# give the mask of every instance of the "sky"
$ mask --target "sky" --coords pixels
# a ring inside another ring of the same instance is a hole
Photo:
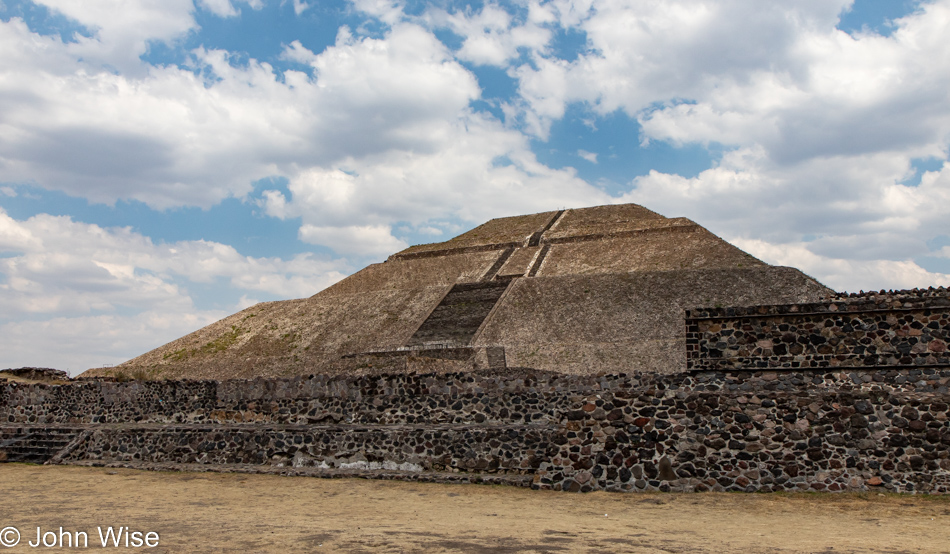
[[[613,203],[636,202],[669,217],[687,217],[768,263],[796,267],[839,291],[950,286],[950,0],[800,0],[792,3],[751,0],[570,0],[491,2],[356,0],[0,0],[0,367],[40,366],[79,371],[119,363],[258,302],[308,296],[410,244],[444,241],[490,218]]]

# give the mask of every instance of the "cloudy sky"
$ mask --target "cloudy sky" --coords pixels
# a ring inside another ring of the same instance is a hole
[[[492,217],[616,202],[638,202],[668,216],[687,216],[769,263],[796,266],[839,291],[950,285],[950,0],[801,0],[789,3],[754,0],[566,0],[469,3],[374,0],[0,0],[0,368],[33,365],[79,370],[123,361],[258,301],[307,296],[411,243],[442,241]]]

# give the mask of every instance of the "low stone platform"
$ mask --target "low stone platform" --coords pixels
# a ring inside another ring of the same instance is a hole
[[[835,371],[826,370],[701,372],[668,376],[619,374],[586,377],[523,373],[515,377],[462,374],[326,380],[322,378],[225,382],[90,383],[58,386],[6,384],[0,388],[0,432],[65,428],[81,430],[81,443],[54,459],[57,463],[152,468],[274,472],[455,482],[529,483],[534,488],[573,491],[829,491],[883,489],[898,492],[950,493],[950,368],[878,368]]]
[[[338,478],[356,478],[458,484],[480,484],[531,487],[534,478],[532,475],[517,475],[482,473],[424,472],[400,471],[380,469],[372,470],[282,466],[278,465],[229,464],[170,463],[99,461],[86,461],[72,462],[68,465],[110,468],[125,468],[152,471],[170,471],[263,474],[312,477],[333,479]]]

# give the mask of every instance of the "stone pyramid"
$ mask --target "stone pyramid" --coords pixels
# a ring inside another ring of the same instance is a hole
[[[309,298],[258,304],[115,367],[89,370],[83,376],[123,375],[141,378],[245,378],[308,374],[368,374],[406,372],[492,371],[511,372],[523,368],[573,374],[648,372],[668,374],[686,370],[684,312],[687,308],[812,302],[832,291],[794,268],[771,266],[736,248],[687,218],[666,218],[639,205],[627,204],[565,210],[494,219],[446,242],[413,246],[362,270]]]

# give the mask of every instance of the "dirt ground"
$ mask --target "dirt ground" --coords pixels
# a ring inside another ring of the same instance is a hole
[[[79,467],[0,464],[0,540],[12,538],[7,526],[19,529],[21,543],[0,552],[34,552],[38,525],[42,531],[88,532],[88,548],[102,550],[97,528],[126,526],[134,531],[159,533],[159,543],[153,552],[635,552],[950,552],[950,498],[875,494],[630,494],[608,493],[572,494],[496,486],[423,484],[403,482],[232,474],[159,472]]]

